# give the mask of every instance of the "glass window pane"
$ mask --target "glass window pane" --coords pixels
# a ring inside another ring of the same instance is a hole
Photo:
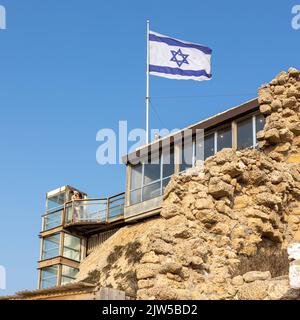
[[[55,287],[57,284],[58,264],[53,266],[47,267],[42,269],[41,272],[41,283],[40,287],[44,289],[44,288]]]
[[[124,212],[124,204],[114,204],[109,207],[109,221],[122,217]]]
[[[53,213],[47,215],[43,217],[44,221],[43,226],[43,230],[49,230],[56,227],[61,225],[62,210],[57,212]]]
[[[222,129],[217,131],[217,151],[221,151],[224,148],[231,148],[232,146],[232,134],[231,127],[226,127],[228,128]]]
[[[248,148],[253,146],[253,126],[252,117],[249,118],[242,121],[237,124],[237,148],[240,149]]]
[[[74,268],[64,265],[62,267],[62,276],[70,277],[71,278],[75,279],[78,272],[78,269]]]
[[[145,163],[144,166],[144,185],[146,185],[150,183],[160,179],[160,159],[151,159],[151,164],[149,159],[149,163]]]
[[[69,283],[74,280],[74,279],[67,277],[62,276],[61,279],[61,285],[65,285]]]
[[[131,205],[141,202],[141,189],[136,189],[138,190],[131,191],[130,194],[130,203]]]
[[[171,179],[171,177],[163,179],[162,183],[163,193],[164,191]]]
[[[65,192],[61,192],[63,193],[59,193],[54,196],[48,198],[47,201],[47,211],[52,211],[57,210],[63,206],[65,202]]]
[[[71,223],[73,211],[73,205],[72,203],[68,203],[66,206],[65,215],[65,221],[66,225],[67,223]]]
[[[43,243],[43,249],[42,256],[42,260],[48,259],[59,256],[59,248],[60,238],[60,234],[57,234],[44,238]]]
[[[142,181],[142,164],[141,164],[131,167],[131,190],[133,190],[141,187]]]
[[[161,195],[161,181],[159,181],[157,182],[144,187],[143,190],[143,201],[146,201],[153,198],[157,197]]]
[[[70,259],[77,261],[80,261],[80,248],[81,242],[80,238],[70,235],[65,233],[64,237],[63,256]]]
[[[172,148],[171,152],[167,152],[163,153],[163,178],[168,177],[174,174],[175,167],[174,162],[174,151]]]
[[[180,172],[184,171],[193,166],[193,143],[188,143],[190,144],[185,144],[185,146],[183,148],[181,153]]]
[[[204,132],[197,132],[195,138],[194,143],[195,147],[195,151],[194,158],[195,156],[195,161],[203,161],[205,160],[204,153],[204,147],[205,141],[204,136]]]
[[[258,115],[254,118],[256,118],[256,133],[262,130],[263,130],[265,123],[265,119],[263,115]]]
[[[204,159],[208,159],[207,158],[214,155],[215,151],[214,134],[215,133],[213,133],[204,137]]]
[[[62,274],[61,285],[67,284],[68,283],[75,279],[77,274],[79,270],[65,265],[63,265],[62,268]]]
[[[107,207],[106,206],[106,200],[100,200],[102,199],[96,200],[89,200],[85,199],[87,200],[78,200],[73,201],[72,206],[68,207],[67,206],[66,215],[68,218],[68,220],[73,219],[74,222],[80,222],[84,221],[95,222],[102,222],[106,220]]]

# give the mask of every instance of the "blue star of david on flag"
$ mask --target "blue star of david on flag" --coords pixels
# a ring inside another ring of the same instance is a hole
[[[187,60],[188,54],[183,54],[181,50],[182,49],[178,49],[178,51],[172,50],[171,49],[172,57],[170,60],[171,61],[176,62],[179,68],[180,67],[181,67],[183,63],[188,64],[189,64]],[[181,57],[183,59],[179,60],[178,60],[177,56]]]
[[[193,80],[200,81],[212,79],[211,68],[211,59],[212,51],[210,48],[203,45],[189,42],[169,37],[170,36],[163,35],[153,31],[150,31],[148,40],[149,46],[149,74],[172,79]]]

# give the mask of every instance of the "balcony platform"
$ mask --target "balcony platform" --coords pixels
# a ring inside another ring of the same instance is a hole
[[[114,221],[106,222],[87,221],[73,222],[64,225],[64,229],[72,233],[75,233],[79,235],[90,235],[103,231],[107,231],[113,229],[117,227],[121,227],[125,225],[125,221],[124,217]]]

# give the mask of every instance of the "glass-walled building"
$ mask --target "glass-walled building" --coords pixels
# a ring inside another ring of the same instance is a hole
[[[64,228],[65,212],[65,205],[71,201],[74,194],[78,194],[83,200],[87,195],[70,186],[65,186],[47,193],[46,198],[46,213],[42,217],[42,229],[40,235],[41,240],[39,266],[39,280],[38,287],[42,289],[65,284],[75,279],[75,277],[79,269],[79,264],[85,254],[86,239],[82,236],[70,233]]]
[[[147,217],[160,212],[164,190],[173,174],[178,174],[191,168],[195,165],[197,161],[203,161],[217,152],[225,148],[233,148],[238,150],[248,148],[253,148],[257,147],[256,133],[264,128],[264,117],[259,111],[259,105],[256,98],[243,104],[200,122],[172,135],[153,142],[149,145],[141,148],[137,151],[123,158],[127,168],[126,196],[124,213],[125,217],[125,221],[129,221]],[[170,142],[169,150],[165,151],[164,144],[164,139],[168,139]],[[192,132],[190,140],[182,139],[187,131]],[[203,136],[201,140],[196,139],[197,131],[202,130]]]
[[[79,270],[80,262],[98,246],[105,241],[117,231],[118,225],[124,223],[124,192],[113,196],[102,198],[88,198],[87,194],[70,186],[65,186],[46,193],[46,211],[42,218],[42,225],[40,235],[40,257],[38,263],[39,276],[38,279],[38,288],[41,289],[64,285],[74,280]]]

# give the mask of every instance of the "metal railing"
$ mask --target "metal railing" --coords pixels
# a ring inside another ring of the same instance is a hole
[[[65,215],[64,224],[83,223],[109,223],[113,222],[117,220],[123,219],[124,215],[124,211],[125,193],[121,193],[111,197],[99,199],[86,199],[74,200],[70,201],[65,204]]]

